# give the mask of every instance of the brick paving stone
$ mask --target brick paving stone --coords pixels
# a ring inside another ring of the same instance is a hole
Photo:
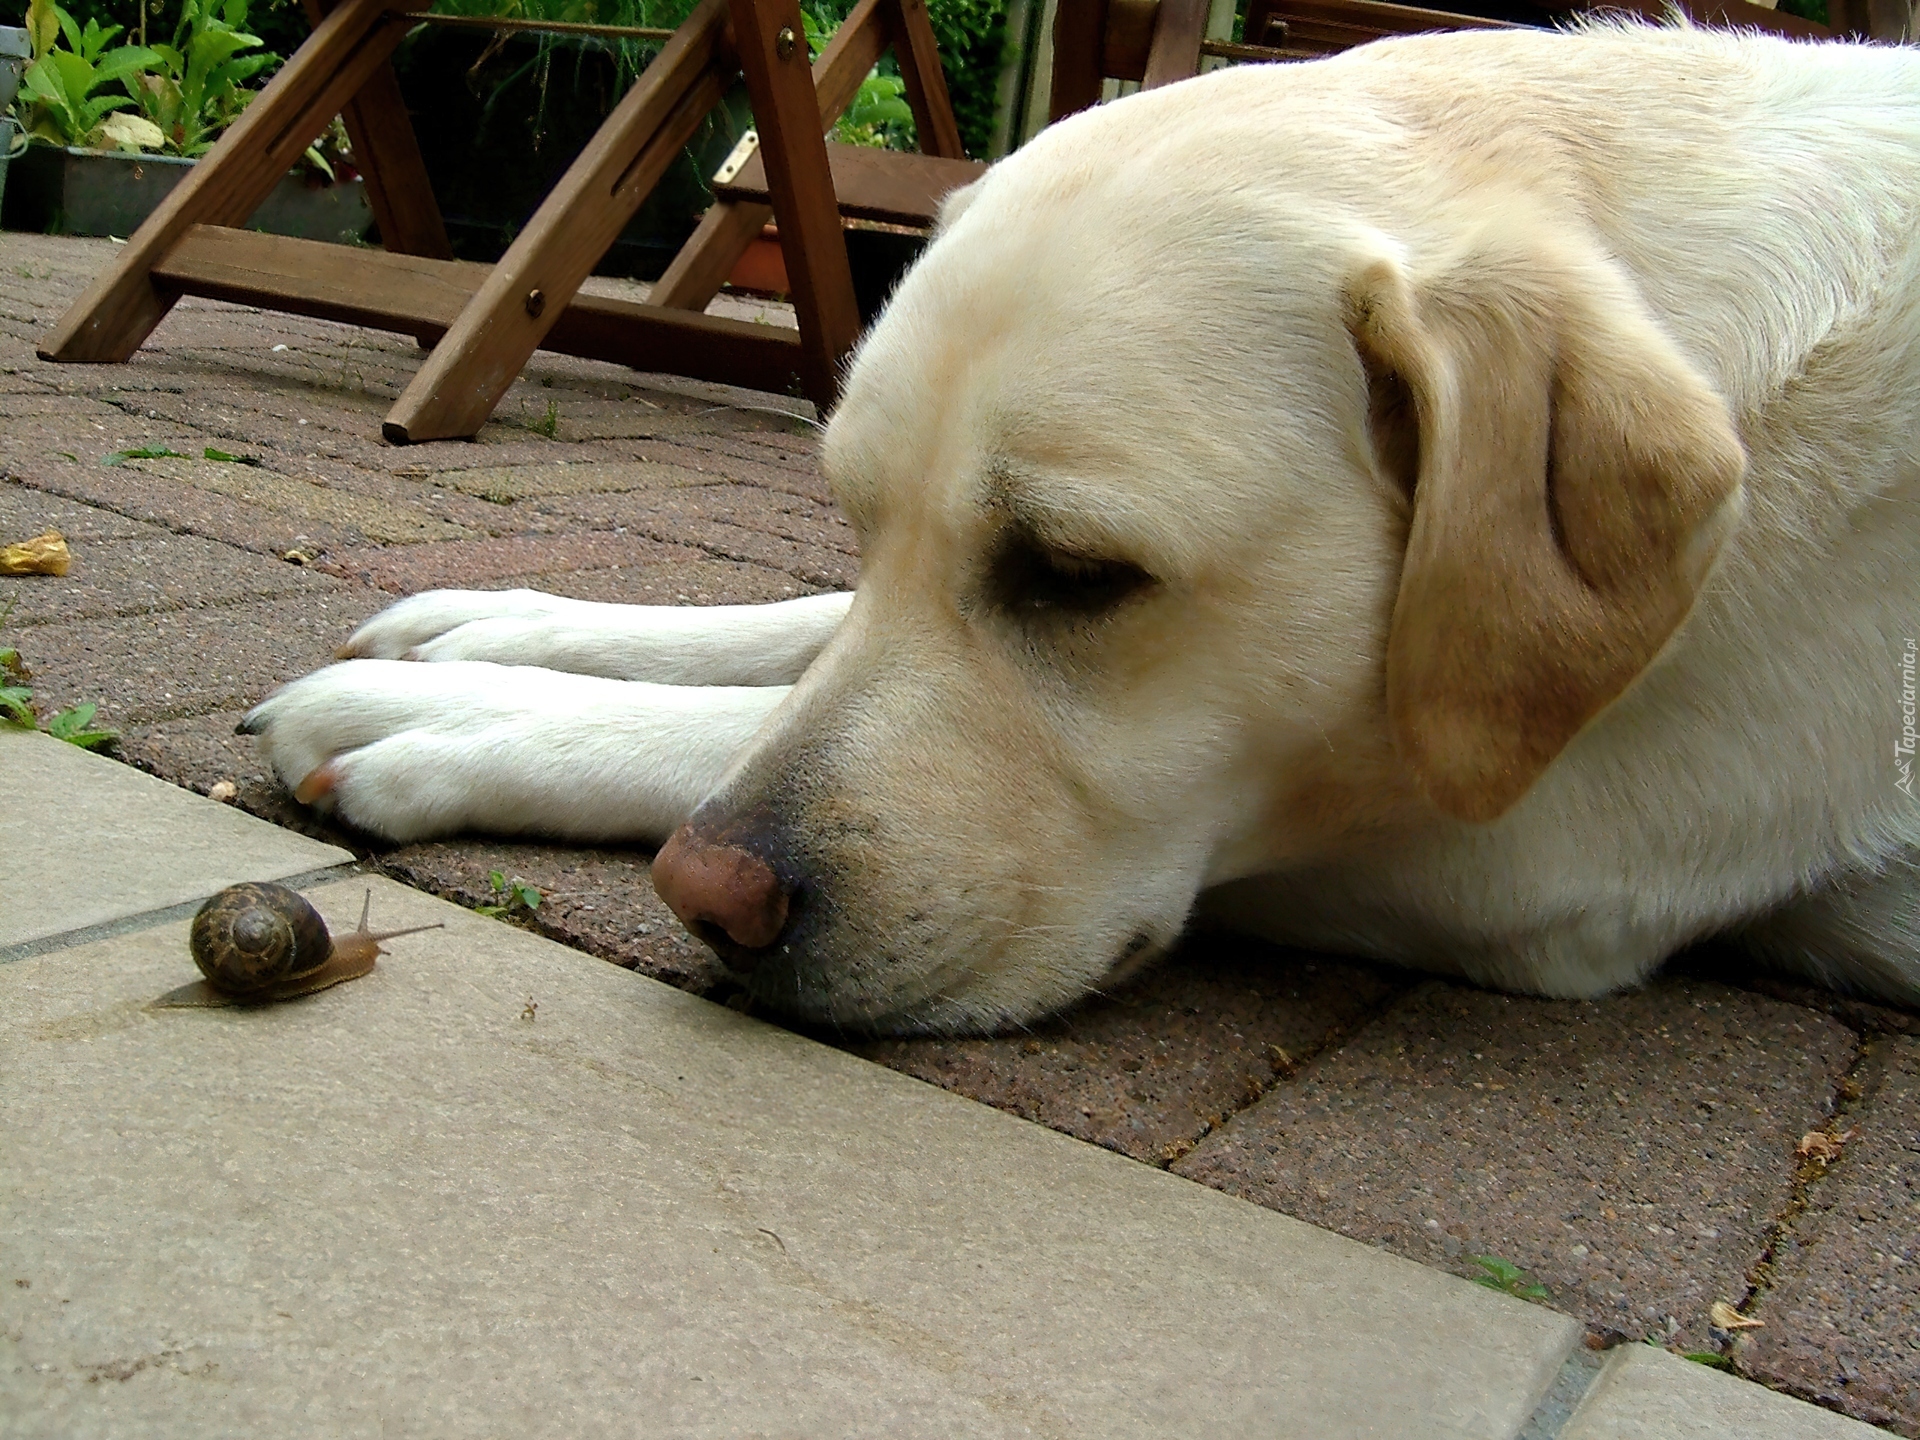
[[[1474,1255],[1493,1254],[1519,1265],[1550,1290],[1552,1302],[1610,1339],[1668,1332],[1691,1349],[1708,1347],[1707,1311],[1715,1300],[1739,1301],[1774,1220],[1789,1204],[1798,1137],[1821,1121],[1858,1048],[1855,1035],[1828,1017],[1709,982],[1672,978],[1592,1003],[1525,999],[1429,981],[1356,1037],[1211,1135],[1175,1168],[1179,1173],[1401,1254],[1471,1276]]]
[[[636,458],[686,466],[694,471],[745,484],[762,486],[775,491],[803,495],[825,505],[833,500],[812,456],[793,456],[767,449],[756,437],[750,438],[722,435],[699,436],[690,434],[671,441],[650,440],[632,443],[625,450]]]
[[[127,466],[197,490],[270,507],[283,513],[315,521],[328,521],[372,540],[399,543],[468,538],[473,531],[430,516],[401,499],[390,500],[352,493],[337,485],[326,485],[261,466],[226,463],[202,459],[156,459],[130,461]]]
[[[371,472],[349,470],[328,475],[313,461],[277,457],[262,465],[172,459],[134,460],[113,466],[51,459],[12,465],[0,453],[0,467],[27,484],[184,530],[279,555],[301,536],[323,548],[337,548],[389,537],[398,543],[467,538],[523,527],[506,519],[498,507]]]
[[[250,707],[286,680],[329,662],[342,637],[391,598],[379,592],[341,585],[298,597],[67,624],[44,624],[22,633],[21,656],[35,670],[35,699],[56,709],[90,700],[100,703],[100,719],[117,725]]]
[[[514,917],[525,927],[694,993],[720,997],[737,990],[715,953],[688,934],[657,896],[649,876],[649,856],[640,851],[465,840],[406,846],[379,857],[381,868],[398,879],[469,906],[498,902],[489,877],[494,872],[539,886],[544,896],[536,911]]]
[[[433,484],[503,505],[534,496],[567,496],[588,493],[614,494],[635,491],[654,491],[724,483],[722,477],[669,464],[640,460],[626,460],[505,466],[494,464],[439,472],[432,477]]]
[[[338,581],[287,563],[215,542],[148,526],[145,534],[118,540],[71,542],[72,566],[67,576],[0,577],[0,610],[12,603],[7,625],[21,627],[229,604],[237,600],[270,598],[341,589]]]
[[[662,494],[558,497],[551,506],[557,513],[603,526],[618,526],[658,540],[691,543],[721,558],[749,561],[782,569],[820,585],[848,585],[857,577],[858,561],[851,529],[839,515],[810,501],[773,496],[736,484]]]
[[[72,543],[127,539],[152,532],[158,528],[100,507],[74,503],[29,487],[0,473],[0,538],[0,545],[56,529]]]
[[[38,490],[116,512],[174,530],[216,539],[246,549],[278,556],[293,548],[345,548],[363,541],[363,532],[311,513],[292,513],[260,503],[169,481],[130,464],[116,467],[38,460],[23,464],[6,455],[0,442],[0,471]]]
[[[1391,1000],[1407,983],[1391,971],[1219,937],[1190,943],[1129,985],[1015,1035],[981,1039],[914,1038],[853,1044],[852,1051],[940,1086],[1150,1163],[1166,1164],[1184,1154],[1197,1139]]]
[[[198,442],[198,434],[168,421],[155,421],[109,406],[85,418],[38,415],[19,417],[0,427],[0,463],[11,472],[17,466],[29,466],[36,462],[99,465],[112,452],[136,448],[165,448],[182,451]]]
[[[390,548],[370,547],[331,551],[317,563],[320,569],[400,595],[435,588],[504,588],[522,584],[582,598],[639,603],[740,603],[783,598],[816,589],[783,570],[715,559],[699,548],[610,531],[593,531],[547,538],[519,537]],[[585,581],[593,593],[572,582]]]
[[[1751,1310],[1766,1327],[1742,1333],[1737,1362],[1740,1372],[1908,1437],[1920,1437],[1920,1040],[1901,1035],[1874,1042],[1863,1067],[1864,1096],[1842,1122],[1859,1130],[1827,1172],[1809,1185],[1808,1204],[1772,1257],[1770,1284]]]
[[[110,418],[118,413],[118,409],[89,396],[60,394],[35,388],[32,392],[0,394],[0,418],[12,422],[27,417],[61,416],[67,418]]]
[[[671,557],[659,563],[601,570],[543,573],[498,577],[499,586],[524,586],[581,599],[614,603],[705,605],[762,603],[783,600],[832,588],[798,578],[786,572],[743,562],[716,559],[690,547],[664,547]]]

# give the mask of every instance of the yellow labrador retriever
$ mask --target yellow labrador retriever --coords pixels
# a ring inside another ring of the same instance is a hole
[[[1913,793],[1920,542],[1920,53],[1677,30],[1602,28],[1578,34],[1484,33],[1401,39],[1309,65],[1241,68],[1114,104],[1055,126],[951,203],[940,235],[862,348],[825,440],[823,462],[863,547],[856,594],[714,610],[599,606],[522,592],[422,594],[369,621],[338,664],[285,688],[248,720],[299,797],[395,840],[469,829],[667,842],[654,871],[663,896],[774,1006],[796,1016],[893,1031],[988,1028],[1045,1012],[1146,962],[1202,909],[1274,940],[1388,959],[1519,991],[1582,997],[1634,982],[1688,941],[1733,930],[1757,957],[1889,998],[1920,1000],[1920,808]]]

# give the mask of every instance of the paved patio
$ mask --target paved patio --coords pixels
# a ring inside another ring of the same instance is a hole
[[[1910,1437],[1920,1426],[1920,1017],[1740,975],[1711,953],[1693,957],[1641,992],[1591,1004],[1515,1000],[1356,963],[1201,936],[1129,990],[1012,1038],[852,1044],[852,1053],[915,1076],[1206,1186],[1459,1276],[1487,1254],[1518,1264],[1586,1331],[1582,1356],[1650,1337],[1677,1350],[1721,1350],[1741,1375]],[[109,253],[108,243],[0,235],[0,544],[57,526],[74,542],[75,568],[67,579],[0,580],[6,642],[23,652],[45,705],[97,701],[141,769],[201,792],[228,780],[245,810],[345,847],[382,874],[466,905],[488,900],[494,869],[547,892],[528,929],[700,996],[733,999],[722,970],[654,899],[643,853],[469,840],[382,850],[319,826],[279,792],[233,721],[277,684],[324,662],[347,630],[399,594],[438,585],[530,585],[587,598],[693,603],[771,599],[851,583],[858,562],[813,466],[813,433],[794,403],[540,355],[477,441],[392,449],[378,440],[379,417],[418,361],[410,341],[212,304],[183,304],[129,366],[56,368],[33,357],[33,339]],[[101,463],[134,446],[247,455],[258,465],[175,459]],[[1857,1132],[1830,1165],[1795,1153],[1809,1131]],[[1617,1350],[1608,1393],[1634,1394],[1641,1350]],[[1729,1337],[1709,1325],[1716,1300],[1766,1323]],[[0,826],[22,805],[58,802],[8,793],[0,773]],[[1578,1397],[1594,1367],[1575,1367],[1561,1387]],[[1548,1435],[1565,1404],[1528,1422]]]

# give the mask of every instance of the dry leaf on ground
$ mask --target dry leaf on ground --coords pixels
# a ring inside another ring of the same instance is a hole
[[[1731,1305],[1724,1301],[1715,1301],[1710,1308],[1710,1322],[1714,1328],[1729,1332],[1764,1327],[1765,1321],[1742,1315]]]
[[[1814,1161],[1824,1167],[1840,1157],[1846,1143],[1859,1134],[1857,1125],[1838,1135],[1825,1131],[1810,1131],[1803,1135],[1796,1146],[1796,1154],[1803,1159]]]
[[[70,567],[70,554],[64,537],[58,531],[49,531],[32,539],[0,547],[0,577],[36,574],[59,577],[67,574]]]

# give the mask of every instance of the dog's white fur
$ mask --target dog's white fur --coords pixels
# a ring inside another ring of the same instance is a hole
[[[1761,958],[1892,998],[1920,1000],[1920,811],[1902,774],[1902,650],[1920,626],[1920,65],[1912,51],[1609,27],[1574,35],[1486,33],[1390,41],[1307,66],[1242,68],[1120,102],[1054,127],[963,195],[859,355],[823,455],[863,546],[858,594],[711,611],[593,606],[529,593],[440,592],[402,601],[357,632],[345,663],[283,689],[251,721],[281,776],[395,840],[467,829],[658,841],[705,796],[714,813],[772,807],[826,899],[767,995],[797,1013],[893,1029],[987,1026],[1049,1009],[1141,962],[1202,909],[1263,935],[1553,995],[1591,995],[1634,981],[1693,939],[1732,930]],[[1033,562],[1086,576],[1085,560],[1129,564],[1151,580],[1109,604],[1060,608]]]

